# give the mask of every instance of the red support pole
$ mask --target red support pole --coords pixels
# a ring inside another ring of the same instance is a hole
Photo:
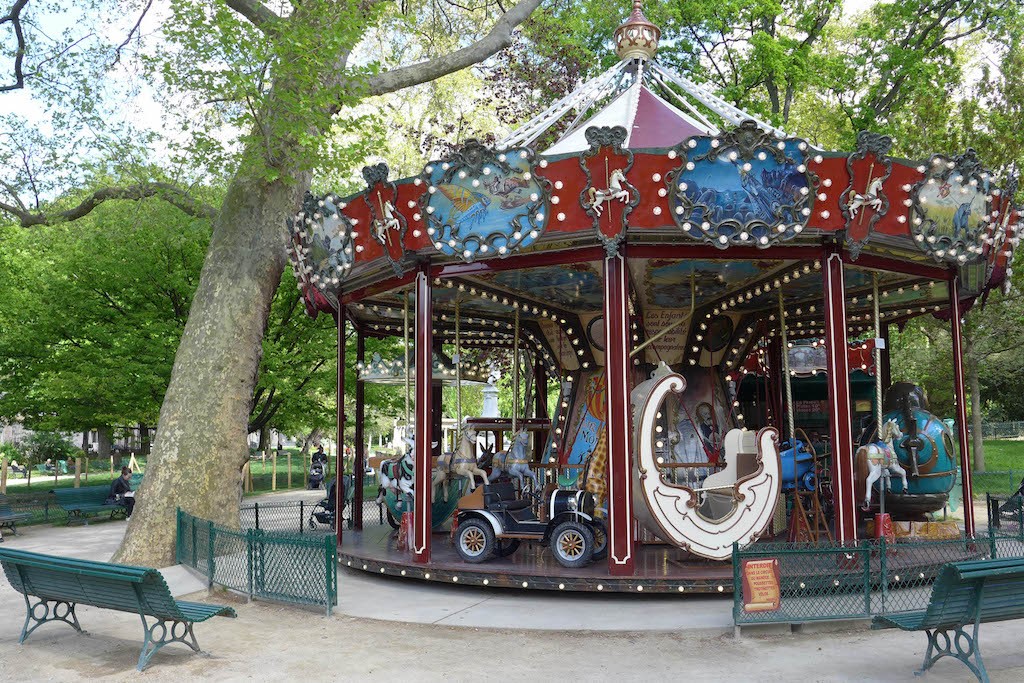
[[[362,516],[363,502],[364,475],[366,460],[366,449],[364,432],[365,412],[365,391],[364,382],[357,377],[355,392],[355,415],[354,438],[355,442],[353,470],[353,506],[351,512],[354,530],[361,531],[363,527],[363,520]],[[357,363],[362,364],[365,360],[365,338],[361,330],[357,330],[356,353]]]
[[[959,277],[954,277],[949,284],[949,291],[951,318],[951,333],[952,341],[955,402],[960,459],[965,530],[966,535],[973,538],[975,534],[975,525],[973,505],[972,474],[970,464],[963,363],[961,320],[962,315],[959,298]]]
[[[415,279],[415,393],[415,453],[413,532],[412,546],[415,563],[426,563],[430,561],[432,486],[432,448],[433,426],[432,401],[433,397],[432,376],[432,317],[431,284],[428,267],[417,272]]]
[[[341,520],[341,514],[344,501],[342,489],[344,428],[345,420],[344,400],[345,396],[345,306],[340,303],[337,312],[337,365],[336,450],[335,476],[337,484],[335,488],[335,524],[337,545],[342,545],[343,527]]]
[[[826,346],[828,389],[828,400],[830,408],[830,428],[832,439],[832,468],[836,539],[843,544],[857,541],[857,514],[854,490],[853,447],[850,402],[850,392],[844,274],[842,256],[836,251],[830,250],[825,253],[823,272],[823,289],[826,317]]]
[[[631,576],[635,574],[634,561],[632,482],[629,369],[628,288],[626,262],[621,252],[605,257],[604,277],[605,359],[607,414],[606,425],[608,497],[609,573],[615,576]]]

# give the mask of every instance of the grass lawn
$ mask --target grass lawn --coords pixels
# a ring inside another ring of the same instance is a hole
[[[985,469],[989,471],[995,471],[1024,470],[1024,441],[1014,440],[984,440]]]
[[[973,472],[973,489],[976,498],[984,498],[985,493],[1005,495],[1016,491],[1024,477],[1024,441],[1012,440],[984,440],[985,456],[985,472]]]

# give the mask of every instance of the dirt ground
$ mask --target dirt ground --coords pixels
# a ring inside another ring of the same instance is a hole
[[[638,681],[692,679],[711,681],[913,681],[925,648],[924,634],[868,630],[863,624],[835,632],[806,628],[801,633],[747,634],[738,639],[720,629],[630,632],[588,632],[586,622],[571,630],[546,631],[517,629],[515,622],[493,629],[446,626],[435,623],[404,623],[346,616],[338,612],[328,618],[319,611],[264,602],[248,602],[224,591],[179,597],[234,605],[238,619],[217,618],[194,627],[204,654],[198,656],[182,645],[170,645],[157,654],[144,674],[134,671],[143,635],[138,616],[81,606],[77,616],[89,635],[79,635],[63,624],[48,624],[33,633],[24,646],[17,643],[25,612],[24,600],[0,574],[0,681],[106,681],[143,677],[148,681],[236,681],[325,680],[478,681],[584,679],[590,681]],[[109,557],[123,532],[123,522],[71,529],[31,529],[10,546],[96,559]],[[981,644],[992,681],[1024,681],[1024,620],[982,625]],[[962,663],[946,658],[926,676],[931,683],[975,680]],[[361,599],[397,595],[383,583],[356,581],[343,569],[338,584],[362,591]],[[652,609],[653,601],[607,600],[608,609],[636,621],[634,612]],[[696,618],[702,609],[700,601],[667,596],[671,609],[691,610]],[[571,602],[533,598],[529,604],[538,610],[571,610]],[[424,602],[438,597],[431,585],[421,584]],[[402,591],[403,598],[415,601],[417,592]]]

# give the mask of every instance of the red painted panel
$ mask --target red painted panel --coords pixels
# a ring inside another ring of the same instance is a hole
[[[819,177],[818,195],[813,203],[813,211],[809,219],[809,226],[818,229],[828,232],[842,230],[846,224],[839,206],[839,199],[840,195],[849,183],[849,174],[846,168],[846,157],[830,157],[822,155],[822,162],[815,162],[813,153],[807,163],[808,169]]]
[[[636,154],[633,167],[626,177],[640,192],[640,203],[629,216],[630,229],[657,228],[675,225],[672,217],[666,180],[668,173],[679,165],[679,158],[671,158],[666,154]],[[693,242],[683,237],[680,229],[680,241]],[[659,196],[659,192],[664,192],[665,196]]]
[[[398,185],[398,208],[405,217],[408,223],[408,230],[406,235],[405,244],[407,250],[415,251],[429,247],[431,243],[426,231],[427,227],[425,219],[420,210],[419,199],[424,194],[425,186],[421,184],[417,186],[412,180]]]
[[[356,252],[354,263],[358,268],[358,264],[367,263],[383,256],[384,252],[380,244],[372,236],[371,216],[369,207],[363,195],[359,195],[352,198],[348,205],[343,209],[343,213],[356,222],[354,229],[356,236],[353,240]]]
[[[544,177],[552,181],[552,197],[551,218],[545,233],[564,233],[592,229],[592,219],[587,215],[580,202],[580,193],[586,184],[586,177],[579,163],[578,157],[572,156],[561,160],[549,162],[543,171]],[[554,197],[558,198],[556,203]]]

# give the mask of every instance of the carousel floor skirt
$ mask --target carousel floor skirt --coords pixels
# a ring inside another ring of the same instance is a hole
[[[466,563],[459,556],[447,531],[432,535],[430,563],[416,564],[411,551],[398,550],[396,532],[385,526],[366,526],[363,531],[344,530],[338,557],[341,565],[375,574],[461,585],[499,587],[526,590],[638,593],[710,593],[731,592],[733,571],[730,563],[695,559],[679,549],[663,545],[638,545],[634,577],[610,577],[607,559],[596,561],[585,567],[570,569],[558,563],[547,548],[537,543],[523,542],[519,549],[509,557],[492,559],[479,564]]]
[[[411,551],[398,550],[397,532],[387,526],[373,525],[361,531],[345,530],[338,555],[340,565],[374,574],[454,585],[481,586],[526,590],[578,592],[649,593],[732,593],[733,569],[731,562],[716,562],[697,558],[674,547],[660,544],[637,544],[636,549],[635,574],[628,577],[610,576],[607,559],[593,562],[589,566],[571,569],[558,564],[547,548],[537,543],[524,542],[513,555],[476,564],[465,563],[458,554],[447,531],[432,534],[431,560],[425,564],[415,563]],[[973,548],[970,544],[956,551],[947,548],[938,559],[935,549],[925,544],[919,547],[899,544],[887,554],[888,568],[891,573],[919,574],[932,571],[942,563],[976,558],[983,555],[983,545]],[[863,570],[853,567],[837,568],[833,559],[826,562],[809,560],[800,574],[808,577],[833,576],[838,572],[862,574]],[[872,572],[878,569],[877,552],[872,552]]]

